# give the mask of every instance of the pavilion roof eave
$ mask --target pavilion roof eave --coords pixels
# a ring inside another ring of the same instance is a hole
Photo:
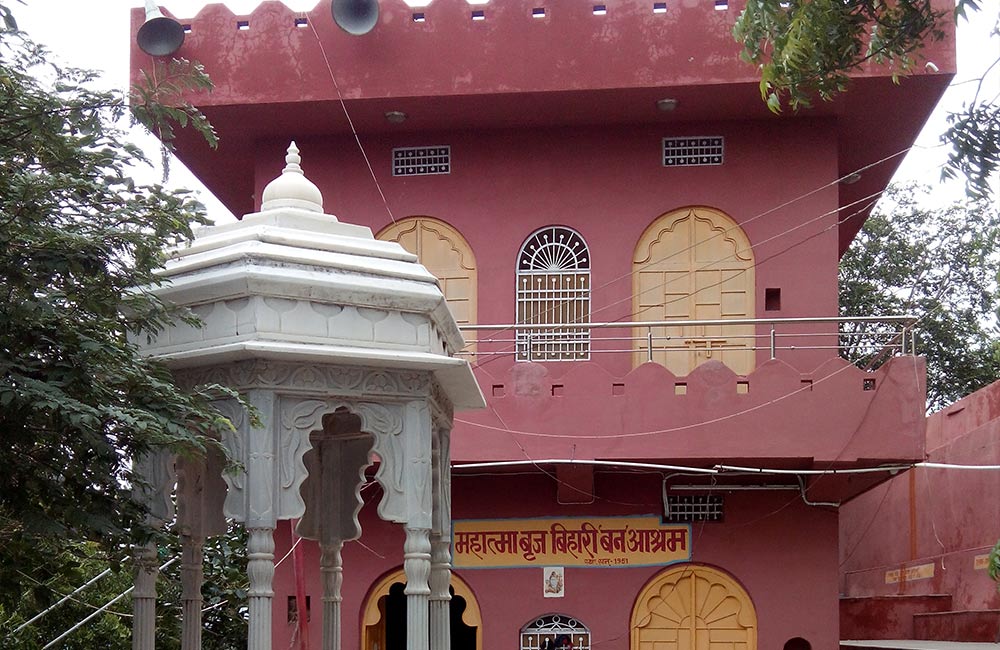
[[[254,359],[280,360],[309,363],[417,370],[432,372],[457,410],[465,410],[485,408],[485,400],[474,378],[468,362],[462,359],[415,351],[337,346],[279,341],[254,340],[222,343],[207,347],[180,349],[172,351],[168,348],[159,350],[155,357],[173,370]]]

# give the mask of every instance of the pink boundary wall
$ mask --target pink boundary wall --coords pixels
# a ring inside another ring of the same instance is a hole
[[[842,508],[840,533],[841,543],[842,638],[922,638],[963,641],[997,641],[1000,635],[1000,594],[983,566],[977,568],[976,557],[987,554],[1000,537],[1000,472],[919,468],[898,477],[851,501]],[[1000,382],[995,383],[930,416],[927,425],[928,461],[977,465],[1000,464]],[[932,564],[933,577],[887,583],[886,571]],[[948,603],[945,613],[938,607],[943,597]]]

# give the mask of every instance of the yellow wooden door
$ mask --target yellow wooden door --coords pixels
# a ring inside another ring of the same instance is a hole
[[[653,579],[641,593],[635,604],[632,615],[630,650],[756,650],[757,625],[755,610],[748,594],[731,577],[720,571],[709,567],[693,565],[684,565],[664,571]]]
[[[754,264],[752,248],[744,232],[732,219],[717,210],[695,206],[663,214],[647,228],[637,244],[633,259],[633,320],[640,321],[747,319],[755,317],[754,300]],[[750,325],[713,325],[705,326],[635,328],[635,365],[651,359],[680,376],[686,375],[698,365],[710,359],[720,360],[741,376],[752,372],[754,365],[754,327]],[[651,332],[653,338],[651,356],[648,336]]]
[[[396,222],[382,230],[376,237],[381,240],[398,242],[405,250],[417,255],[418,259],[439,281],[443,293],[452,314],[459,325],[477,323],[477,273],[475,257],[467,241],[457,230],[444,222],[430,217],[410,217]]]

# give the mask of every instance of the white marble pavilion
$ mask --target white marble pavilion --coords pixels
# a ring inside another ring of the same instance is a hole
[[[234,427],[222,442],[240,470],[226,474],[223,458],[181,459],[162,452],[142,464],[149,486],[137,493],[149,505],[152,522],[162,525],[174,518],[172,494],[176,488],[177,519],[182,536],[183,649],[201,648],[202,545],[206,536],[225,533],[227,517],[242,523],[248,531],[249,650],[270,649],[274,567],[274,532],[280,520],[299,519],[297,534],[319,543],[323,581],[323,650],[340,650],[340,598],[342,544],[361,535],[358,517],[366,468],[378,457],[377,480],[385,493],[377,509],[380,517],[405,527],[405,543],[401,551],[406,577],[408,650],[449,650],[450,514],[449,442],[454,410],[484,407],[484,401],[467,361],[454,357],[464,343],[435,278],[398,244],[376,240],[368,228],[343,223],[324,211],[321,193],[303,174],[294,142],[289,148],[283,173],[264,188],[261,209],[237,223],[203,229],[192,244],[175,249],[163,274],[171,282],[156,291],[166,300],[189,307],[205,324],[198,329],[178,322],[145,347],[145,352],[166,362],[183,385],[218,383],[237,390],[259,413],[256,422],[236,400],[221,401],[217,406]],[[134,604],[133,649],[152,650],[154,645],[157,563],[154,547],[139,549]]]

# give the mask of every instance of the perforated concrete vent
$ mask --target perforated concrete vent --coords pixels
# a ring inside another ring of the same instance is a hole
[[[442,174],[449,174],[451,169],[451,163],[450,146],[441,145],[437,146],[393,148],[393,176],[435,175]]]
[[[724,511],[724,500],[722,495],[683,495],[667,494],[665,500],[665,511],[664,522],[669,523],[712,522],[722,522]]]
[[[689,166],[722,165],[724,160],[724,140],[722,136],[694,136],[696,137],[663,138],[663,166],[668,167]]]

